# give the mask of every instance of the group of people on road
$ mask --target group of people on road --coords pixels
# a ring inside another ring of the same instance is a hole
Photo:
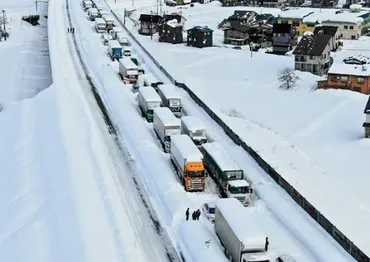
[[[195,211],[192,214],[192,220],[199,220],[201,213],[201,212],[199,209]],[[187,208],[186,213],[186,221],[188,221],[189,220],[190,212],[189,208]]]
[[[67,31],[69,33],[73,33],[74,35],[75,29],[74,27],[70,27],[72,28],[68,28]]]

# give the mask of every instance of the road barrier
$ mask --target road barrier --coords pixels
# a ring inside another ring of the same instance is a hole
[[[337,228],[304,197],[269,164],[252,148],[245,143],[221,118],[198,97],[186,84],[176,81],[146,49],[127,28],[115,12],[112,11],[113,16],[119,21],[122,27],[126,30],[128,34],[140,47],[144,52],[161,71],[165,75],[166,75],[173,84],[185,90],[194,101],[196,103],[216,122],[233,141],[237,145],[242,147],[274,181],[288,193],[294,201],[302,207],[320,226],[332,236],[334,240],[340,244],[356,261],[363,262],[370,262],[370,258],[362,251],[348,238]]]

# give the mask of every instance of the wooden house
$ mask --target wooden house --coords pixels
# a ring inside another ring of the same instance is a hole
[[[364,121],[363,126],[365,130],[365,138],[370,138],[370,95],[366,105],[364,112],[364,113],[366,116],[365,123]]]
[[[318,81],[318,88],[323,89],[335,88],[336,89],[345,89],[359,92],[365,94],[370,94],[370,67],[368,64],[364,65],[350,64],[339,63],[335,63],[329,68],[327,80]]]
[[[141,14],[139,18],[140,24],[140,26],[139,33],[143,35],[152,35],[156,33],[157,33],[159,24],[162,20],[163,19],[162,16],[158,15],[150,14]]]
[[[224,43],[226,44],[239,45],[247,45],[249,42],[249,38],[250,26],[243,23],[244,22],[236,21],[229,21],[228,26],[225,26],[223,30],[224,32]]]
[[[317,75],[322,75],[327,73],[333,60],[330,57],[330,40],[332,38],[328,35],[305,35],[299,42],[293,53],[295,56],[295,70],[305,71],[310,72]]]
[[[158,28],[159,40],[159,42],[165,42],[175,44],[184,42],[183,41],[183,26],[179,23],[177,19],[172,19],[174,20],[167,21],[160,24]]]
[[[187,46],[192,46],[200,48],[207,47],[211,47],[213,44],[213,30],[207,27],[200,26],[196,26],[192,28],[187,30]]]

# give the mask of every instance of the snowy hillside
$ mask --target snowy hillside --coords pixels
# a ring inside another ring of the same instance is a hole
[[[216,47],[199,49],[177,44],[159,43],[156,34],[152,39],[137,34],[138,27],[132,25],[128,26],[145,47],[175,79],[186,84],[204,101],[250,145],[273,166],[304,196],[332,221],[345,234],[364,250],[368,250],[367,240],[363,238],[363,231],[370,232],[370,228],[358,228],[358,224],[364,225],[369,218],[367,200],[370,196],[366,186],[370,181],[367,175],[367,159],[370,152],[370,142],[363,138],[364,131],[362,125],[365,118],[363,112],[368,96],[348,91],[316,90],[316,81],[323,78],[308,73],[296,72],[300,78],[297,89],[287,91],[280,89],[277,74],[286,67],[294,68],[294,56],[278,56],[246,50],[233,50],[222,44],[223,32],[217,29],[217,25],[235,10],[254,10],[258,12],[276,14],[282,11],[276,9],[243,7],[231,8],[220,8],[216,1],[211,4],[180,8],[163,7],[168,13],[180,11],[187,20],[185,27],[190,28],[195,25],[208,26],[214,30],[213,42]],[[334,59],[337,63],[349,55],[366,54],[370,40],[364,37],[357,41],[345,40],[343,49],[334,55]],[[135,1],[136,11],[133,16],[136,20],[140,13],[145,13],[155,9],[153,1]],[[313,18],[318,20],[335,15],[335,10],[326,9],[317,11]],[[110,2],[117,12],[122,14],[122,7],[133,8],[123,3]],[[349,208],[346,216],[342,216],[342,209],[338,202],[343,203]],[[301,9],[308,13],[312,9]],[[343,194],[344,190],[351,194]]]

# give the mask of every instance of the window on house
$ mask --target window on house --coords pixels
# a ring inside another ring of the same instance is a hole
[[[356,40],[354,39],[356,39],[356,35],[352,35],[351,38],[352,39]]]
[[[313,60],[314,58],[315,57],[311,55],[310,58],[310,60]]]
[[[300,22],[296,20],[293,20],[292,23],[293,26],[299,26],[300,24]]]
[[[347,82],[348,80],[348,76],[341,76],[340,78],[341,82]]]
[[[364,83],[365,82],[365,78],[363,77],[357,77],[357,82],[360,83]]]
[[[323,54],[323,59],[326,59],[326,54]]]
[[[348,26],[346,25],[345,24],[344,29],[348,29]]]
[[[355,28],[353,26],[349,26],[349,29],[353,30]]]
[[[340,76],[336,75],[331,75],[330,79],[332,80],[330,81],[335,81],[336,82],[340,80]]]

